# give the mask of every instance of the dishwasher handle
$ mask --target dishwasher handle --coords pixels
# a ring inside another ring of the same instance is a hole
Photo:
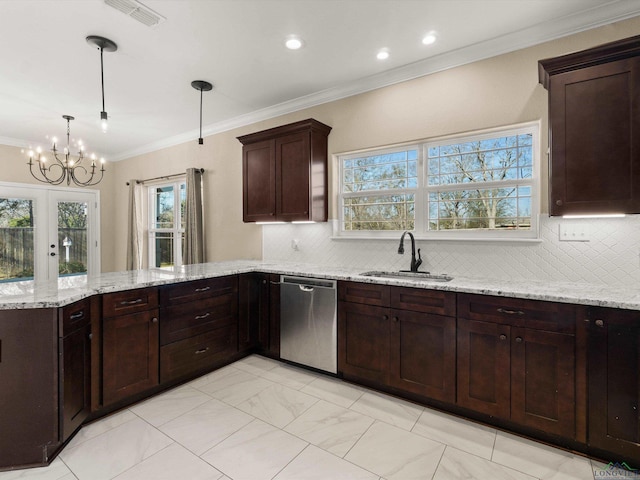
[[[313,291],[315,287],[311,286],[307,286],[305,285],[299,284],[299,289],[304,292],[313,292]],[[324,288],[329,288],[327,287],[326,287]]]

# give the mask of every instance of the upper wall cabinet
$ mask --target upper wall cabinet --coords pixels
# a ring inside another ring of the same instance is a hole
[[[327,138],[332,128],[311,118],[298,122],[239,137],[237,138],[243,145],[243,222],[257,222],[326,221],[328,216]]]
[[[626,213],[640,213],[640,35],[631,38],[563,56],[539,61],[539,80],[549,92],[550,155],[550,192],[549,203],[550,215]]]

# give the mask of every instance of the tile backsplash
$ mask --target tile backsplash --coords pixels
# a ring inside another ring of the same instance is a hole
[[[502,242],[438,241],[416,240],[417,248],[421,248],[423,263],[421,270],[460,276],[522,280],[555,281],[628,286],[640,283],[640,214],[621,218],[575,219],[541,216],[540,221],[541,242],[531,243]],[[387,240],[350,240],[332,238],[334,220],[326,223],[264,225],[263,230],[263,260],[268,261],[281,261],[298,262],[335,267],[351,267],[366,270],[391,270],[408,269],[410,261],[410,243],[405,239],[405,255],[397,254],[399,239]],[[582,242],[560,241],[560,226],[564,228],[578,227],[587,231],[590,241]]]

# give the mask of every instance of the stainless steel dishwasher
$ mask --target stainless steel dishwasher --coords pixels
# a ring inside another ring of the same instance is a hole
[[[282,275],[280,280],[281,310],[281,333],[280,354],[281,358],[286,360],[332,373],[337,373],[337,323],[336,300],[336,282],[331,280],[325,280],[288,276]]]

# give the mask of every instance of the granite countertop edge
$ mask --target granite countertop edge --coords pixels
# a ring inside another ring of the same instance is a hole
[[[635,310],[640,310],[640,289],[634,287],[614,286],[567,282],[545,282],[529,280],[500,279],[456,276],[449,282],[426,280],[362,276],[363,269],[334,267],[296,263],[240,260],[208,263],[180,267],[173,270],[146,270],[102,273],[92,277],[63,277],[55,284],[36,285],[32,282],[14,282],[0,283],[0,310],[47,308],[58,308],[90,296],[128,290],[252,272],[269,273],[307,277],[411,287],[445,291],[499,296]]]

